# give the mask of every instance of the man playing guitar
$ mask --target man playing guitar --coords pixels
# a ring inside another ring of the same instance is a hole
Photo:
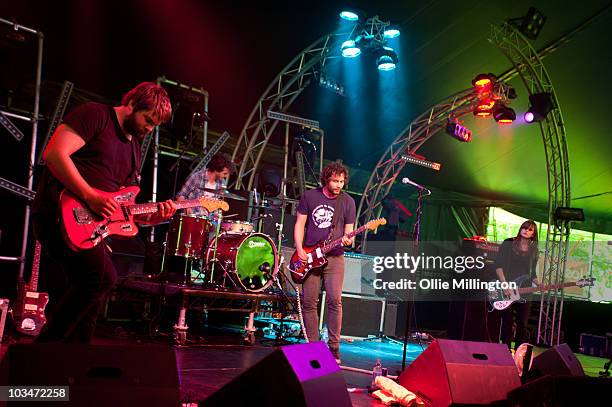
[[[96,103],[86,103],[69,114],[55,132],[42,155],[47,164],[42,174],[32,212],[35,235],[54,262],[61,265],[68,281],[64,294],[59,298],[44,328],[36,340],[40,342],[60,341],[90,343],[95,328],[98,311],[105,297],[115,284],[117,275],[106,244],[99,244],[88,250],[74,251],[66,243],[62,234],[58,210],[59,197],[63,190],[67,190],[83,202],[100,219],[109,218],[121,207],[113,197],[98,191],[115,192],[123,187],[139,184],[140,143],[153,128],[171,117],[171,105],[166,91],[160,86],[153,83],[143,82],[128,92],[123,98],[120,106],[114,107]],[[134,216],[135,222],[155,224],[171,217],[177,209],[171,200],[158,204],[157,212]]]
[[[302,197],[298,206],[298,212],[294,230],[294,236],[297,254],[302,261],[307,261],[307,255],[303,246],[312,246],[326,239],[332,240],[344,235],[342,243],[347,246],[352,244],[353,240],[345,236],[353,230],[356,217],[356,209],[354,199],[342,191],[348,179],[348,170],[338,162],[327,164],[321,175],[321,181],[322,187],[307,191]],[[304,320],[308,341],[319,341],[317,306],[319,297],[321,276],[323,277],[326,294],[326,304],[328,311],[327,321],[329,336],[328,346],[336,359],[340,364],[339,346],[340,342],[340,333],[342,321],[342,306],[341,297],[344,275],[344,262],[343,249],[341,246],[329,252],[327,256],[328,263],[321,269],[313,270],[303,283],[304,301]],[[336,215],[338,224],[332,229],[335,211],[339,211]]]

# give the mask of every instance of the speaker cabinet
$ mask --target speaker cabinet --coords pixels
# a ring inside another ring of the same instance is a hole
[[[69,386],[69,395],[70,405],[97,406],[180,406],[179,379],[174,351],[170,347],[158,346],[108,346],[46,343],[36,344],[17,344],[10,346],[0,368],[0,382],[16,386]],[[67,402],[58,402],[59,406]]]
[[[574,354],[567,344],[564,343],[549,349],[534,358],[529,373],[529,377],[539,377],[544,375],[561,376],[585,376],[584,370]]]
[[[507,393],[521,385],[517,369],[509,351],[505,345],[480,342],[445,340],[440,339],[431,343],[427,349],[402,372],[399,378],[400,384],[416,394],[423,399],[428,406],[439,407],[460,404],[478,405],[506,399]]]
[[[515,407],[528,407],[535,406],[558,407],[591,406],[602,405],[606,404],[605,400],[609,399],[612,392],[612,380],[608,378],[560,376],[553,376],[547,375],[530,382],[517,389],[511,391],[508,395],[508,405]]]
[[[292,406],[333,407],[352,406],[344,378],[332,355],[323,342],[310,343],[285,346],[276,350],[230,382],[203,402],[202,406],[251,406],[255,405],[268,406],[277,405]]]

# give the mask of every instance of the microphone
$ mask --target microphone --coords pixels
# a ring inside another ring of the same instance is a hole
[[[432,194],[431,193],[431,191],[425,187],[413,181],[406,177],[405,177],[400,181],[404,184],[408,184],[413,186],[421,190],[424,190],[428,192],[428,195]]]
[[[270,271],[270,264],[267,262],[265,262],[259,266],[259,270],[265,273],[269,273]]]
[[[307,139],[302,137],[295,138],[295,141],[302,142],[303,142],[310,145],[311,146],[316,150],[316,145],[311,141]]]

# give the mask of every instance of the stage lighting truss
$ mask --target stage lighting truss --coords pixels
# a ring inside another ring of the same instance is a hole
[[[391,70],[395,68],[399,60],[396,52],[388,45],[387,40],[399,36],[400,32],[397,26],[393,25],[388,21],[383,21],[378,15],[367,19],[364,23],[360,23],[356,20],[354,28],[346,39],[341,45],[341,56],[350,58],[359,56],[363,52],[371,52],[376,56],[377,68],[380,70]]]
[[[410,155],[402,154],[401,159],[409,163],[421,166],[432,169],[437,171],[441,171],[441,164],[439,163],[433,162],[426,160],[424,156],[419,155],[415,154],[408,154]]]

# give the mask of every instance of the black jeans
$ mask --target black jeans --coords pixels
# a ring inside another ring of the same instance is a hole
[[[103,242],[93,249],[77,252],[70,249],[65,243],[59,231],[52,238],[42,242],[45,253],[50,257],[53,264],[59,265],[67,283],[64,291],[57,299],[46,324],[35,342],[59,342],[90,343],[94,332],[99,311],[106,297],[115,285],[117,278],[117,273],[112,261],[109,250]]]
[[[528,341],[529,337],[527,330],[527,324],[529,316],[530,302],[528,301],[524,303],[516,302],[505,310],[501,311],[502,326],[501,329],[501,341],[511,348],[511,344],[513,337],[513,324],[515,315],[516,313],[516,334],[514,339],[515,343],[514,349],[516,350],[521,344]]]

